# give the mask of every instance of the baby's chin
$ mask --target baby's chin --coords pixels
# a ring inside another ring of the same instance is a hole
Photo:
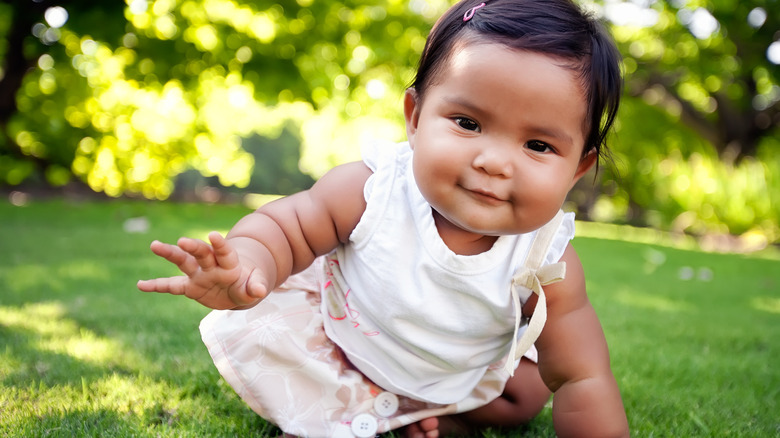
[[[519,235],[529,233],[537,230],[549,222],[555,217],[559,210],[529,213],[524,215],[515,208],[512,215],[508,215],[506,209],[501,209],[502,211],[492,215],[488,212],[482,212],[470,215],[448,212],[441,213],[434,208],[434,215],[437,226],[441,229],[442,225],[456,228],[463,232],[485,237],[498,237],[508,235]]]

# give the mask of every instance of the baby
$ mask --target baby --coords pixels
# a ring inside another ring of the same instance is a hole
[[[453,5],[437,22],[427,40],[413,85],[404,94],[404,110],[408,143],[366,145],[362,161],[337,166],[306,191],[269,203],[240,220],[224,238],[214,231],[207,242],[182,237],[175,246],[153,241],[151,251],[178,266],[184,276],[138,281],[139,290],[184,295],[214,309],[201,324],[202,336],[221,374],[254,410],[292,436],[367,436],[405,426],[407,435],[429,437],[487,426],[516,426],[538,415],[553,392],[553,423],[558,436],[628,436],[628,425],[601,326],[586,294],[582,265],[570,242],[574,235],[574,215],[560,211],[568,192],[598,161],[618,107],[621,90],[618,53],[603,27],[568,0],[495,0],[483,3],[470,0]]]

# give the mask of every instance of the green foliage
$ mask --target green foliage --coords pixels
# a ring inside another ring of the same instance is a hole
[[[721,1],[673,1],[635,2],[604,2],[603,12],[613,23],[612,32],[624,56],[626,91],[615,135],[610,139],[616,160],[616,169],[607,168],[601,183],[604,194],[590,211],[592,217],[601,220],[615,220],[696,233],[739,234],[748,232],[761,235],[767,243],[780,240],[780,205],[777,201],[779,167],[776,157],[780,132],[780,66],[768,60],[768,49],[780,27],[780,4],[775,0],[745,2]]]
[[[17,98],[18,114],[8,123],[7,132],[24,154],[46,160],[52,183],[63,182],[62,169],[69,169],[93,188],[113,196],[134,191],[150,198],[167,198],[173,189],[172,177],[192,167],[206,176],[218,176],[222,185],[247,187],[254,159],[242,146],[244,138],[256,135],[275,139],[292,120],[304,134],[305,150],[322,149],[323,141],[349,143],[354,157],[358,155],[353,137],[388,130],[393,137],[400,138],[399,84],[408,82],[431,19],[446,6],[440,2],[414,6],[396,0],[378,1],[368,5],[358,2],[247,2],[227,0],[148,2],[141,0],[130,2],[123,15],[88,6],[69,10],[73,18],[84,16],[84,27],[70,21],[62,28],[39,27],[40,39],[50,44],[37,59],[37,68],[25,77]],[[316,176],[350,153],[342,150],[331,153],[308,153],[302,165]],[[15,172],[16,162],[1,175],[8,183],[19,183],[29,172]],[[97,22],[107,20],[118,24],[110,35],[95,35]],[[54,31],[56,38],[48,37],[44,29]],[[341,129],[352,131],[348,136],[338,133]]]
[[[136,279],[176,274],[176,270],[152,255],[147,246],[153,237],[170,243],[181,235],[202,238],[212,229],[225,231],[250,209],[235,206],[116,201],[97,203],[29,200],[23,207],[0,201],[0,435],[11,437],[50,436],[109,436],[168,437],[277,436],[278,432],[253,413],[220,377],[199,337],[197,325],[208,310],[182,297],[137,292]],[[780,262],[776,259],[675,249],[662,240],[651,244],[580,236],[573,241],[585,267],[590,298],[601,320],[610,346],[613,370],[620,385],[633,436],[775,436],[778,429],[780,371],[774,362],[780,353],[780,295]],[[526,429],[486,431],[485,437],[554,437],[549,406]],[[125,232],[124,227],[142,218],[149,222],[144,234]],[[640,231],[621,226],[615,234],[627,239]],[[577,227],[590,236],[601,235],[583,223]]]
[[[607,5],[607,16],[614,19],[613,33],[624,55],[628,94],[642,97],[646,103],[662,108],[672,116],[692,128],[726,158],[754,156],[761,138],[777,133],[780,96],[780,62],[775,55],[774,61],[769,60],[769,46],[775,39],[774,33],[780,28],[777,0],[763,0],[747,2],[725,1],[650,2],[649,8],[636,8],[634,16],[612,13]]]
[[[620,221],[624,218],[659,228],[691,232],[699,235],[711,233],[724,234],[754,233],[763,237],[766,242],[775,242],[779,237],[780,211],[778,207],[780,164],[775,155],[780,145],[776,138],[765,138],[759,147],[757,157],[747,157],[737,163],[723,163],[710,145],[689,128],[675,123],[669,114],[656,107],[649,106],[634,98],[626,98],[623,103],[620,123],[612,142],[614,166],[604,166],[605,193],[596,203],[591,212],[593,220]],[[646,121],[626,126],[632,120]]]

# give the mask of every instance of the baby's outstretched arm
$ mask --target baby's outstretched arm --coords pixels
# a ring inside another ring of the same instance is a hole
[[[304,269],[318,256],[329,252],[341,242],[346,241],[365,210],[363,188],[372,171],[361,162],[354,162],[334,168],[314,184],[311,189],[272,202],[241,219],[224,238],[216,232],[209,234],[210,245],[200,240],[181,238],[175,246],[154,241],[150,247],[154,253],[176,265],[185,275],[138,281],[138,288],[143,291],[168,293],[187,296],[208,307],[219,309],[231,309],[252,306],[286,280],[288,276]]]
[[[546,286],[548,304],[548,318],[543,331],[536,344],[539,351],[539,371],[546,385],[554,392],[553,405],[553,421],[557,435],[563,437],[625,437],[629,435],[628,425],[619,389],[611,370],[608,350],[604,334],[595,312],[587,298],[582,266],[574,249],[569,244],[562,258],[567,264],[567,273],[564,281]]]

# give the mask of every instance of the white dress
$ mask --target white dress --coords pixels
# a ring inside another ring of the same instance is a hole
[[[364,374],[384,388],[415,399],[439,403],[454,403],[468,395],[480,380],[488,366],[505,356],[509,350],[514,332],[515,314],[509,288],[514,273],[524,261],[536,233],[500,236],[489,251],[476,255],[466,256],[453,253],[441,239],[435,226],[431,208],[418,189],[412,171],[412,152],[407,143],[394,144],[375,144],[363,149],[363,160],[374,172],[367,182],[364,192],[368,206],[349,240],[349,245],[338,247],[331,268],[336,274],[323,290],[323,312],[331,315],[325,321],[326,333]],[[567,214],[556,234],[542,264],[558,262],[574,232],[573,214]],[[522,304],[531,292],[525,289],[519,298]]]

